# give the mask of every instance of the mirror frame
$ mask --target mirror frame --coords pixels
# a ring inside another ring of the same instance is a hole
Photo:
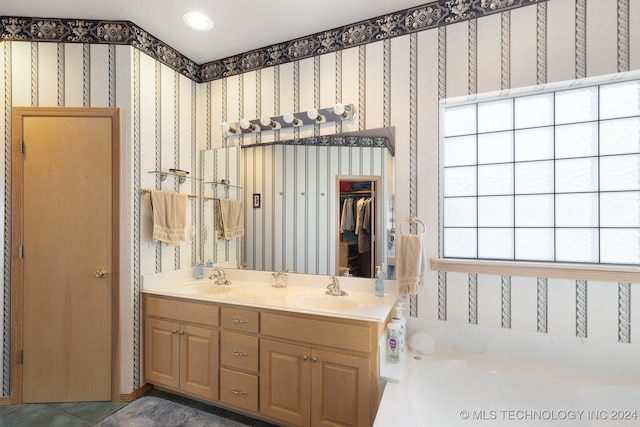
[[[224,147],[201,151],[200,162],[200,173],[204,180],[201,188],[200,237],[200,254],[205,265],[210,258],[214,265],[223,265],[229,268],[235,262],[235,266],[246,267],[247,235],[239,239],[236,244],[225,242],[224,248],[220,243],[214,243],[212,238],[213,224],[207,224],[207,220],[213,222],[214,218],[211,198],[217,197],[211,183],[219,180],[222,175],[236,177],[231,179],[231,183],[240,183],[240,187],[238,199],[245,203],[245,215],[250,212],[253,195],[249,194],[244,185],[245,174],[242,169],[244,155],[240,154],[234,159],[228,158],[235,149],[239,154],[244,150],[256,147],[277,146],[343,147],[349,150],[360,148],[382,148],[382,161],[386,164],[382,166],[382,172],[386,179],[381,179],[381,187],[378,191],[376,201],[380,215],[376,223],[376,234],[378,253],[375,264],[386,263],[390,252],[388,245],[388,235],[394,224],[393,208],[394,198],[394,158],[395,152],[393,136],[396,128],[383,128],[359,132],[353,132],[335,135],[321,136],[246,145],[238,147]],[[336,257],[328,257],[325,271],[312,272],[308,274],[326,274],[331,275],[336,271],[338,251],[339,237],[330,244],[334,247]],[[213,167],[207,166],[207,152],[213,152]],[[338,173],[336,177],[351,177],[355,176]],[[262,199],[262,206],[266,208],[266,198]],[[224,250],[224,255],[220,254],[220,250]],[[336,195],[339,202],[339,191]],[[379,176],[375,174],[363,176]],[[301,274],[309,271],[300,271]]]

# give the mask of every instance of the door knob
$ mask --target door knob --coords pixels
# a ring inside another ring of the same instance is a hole
[[[94,272],[93,274],[95,278],[105,278],[109,275],[108,274],[107,270],[103,268],[104,269],[100,269]]]

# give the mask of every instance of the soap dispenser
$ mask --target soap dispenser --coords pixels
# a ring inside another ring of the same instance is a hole
[[[384,297],[384,280],[382,274],[381,266],[376,266],[377,269],[375,277],[375,295],[378,297]]]
[[[203,278],[204,273],[203,269],[203,265],[201,261],[198,261],[195,266],[194,271],[194,278],[198,280]]]

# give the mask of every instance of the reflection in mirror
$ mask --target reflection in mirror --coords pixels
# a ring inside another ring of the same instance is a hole
[[[338,249],[336,274],[340,275],[370,278],[375,277],[375,266],[380,265],[380,251],[378,247],[378,238],[380,225],[378,220],[381,211],[377,192],[380,187],[381,177],[377,176],[362,176],[348,175],[337,177],[338,213],[337,238]]]
[[[201,174],[203,178],[201,204],[201,224],[200,228],[202,261],[208,266],[215,265],[230,267],[238,267],[241,259],[242,237],[229,240],[225,239],[221,232],[218,219],[217,201],[221,199],[242,201],[242,190],[240,182],[240,147],[230,147],[211,150],[202,150],[201,155]]]
[[[204,261],[211,260],[216,265],[233,260],[237,252],[240,264],[250,269],[272,271],[288,270],[300,273],[334,275],[338,272],[340,209],[340,193],[337,177],[357,180],[363,177],[379,177],[379,188],[375,190],[380,212],[375,221],[377,229],[375,262],[387,263],[389,230],[393,228],[393,147],[389,129],[385,129],[385,137],[339,136],[310,138],[246,146],[242,147],[238,169],[233,169],[237,159],[225,160],[225,153],[236,155],[231,149],[206,150],[203,154],[204,176],[217,180],[237,172],[241,175],[239,195],[244,205],[245,234],[240,243],[227,243],[228,249],[215,242],[211,235],[213,215],[209,202],[205,202],[202,227]],[[210,184],[205,184],[205,191],[211,191]],[[232,198],[237,195],[232,190],[228,190]]]

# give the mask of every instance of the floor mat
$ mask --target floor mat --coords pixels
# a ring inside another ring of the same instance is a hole
[[[182,427],[246,427],[245,425],[234,421],[171,401],[155,397],[142,397],[129,404],[122,409],[101,421],[96,427]]]

